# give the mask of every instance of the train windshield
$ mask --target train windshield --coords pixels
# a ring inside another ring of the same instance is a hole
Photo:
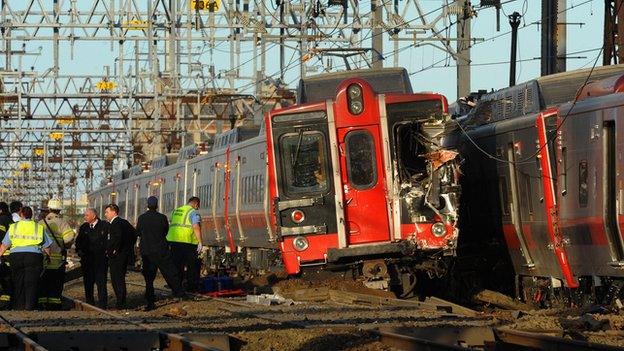
[[[283,135],[280,139],[280,145],[282,161],[281,163],[284,177],[284,189],[287,194],[318,193],[324,192],[328,189],[327,168],[327,154],[324,136],[321,132],[315,131],[305,131],[301,130],[297,133],[290,133]]]

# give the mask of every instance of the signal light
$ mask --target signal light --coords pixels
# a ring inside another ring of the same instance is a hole
[[[354,115],[358,115],[362,113],[364,108],[362,96],[362,89],[360,85],[356,84],[351,84],[347,89],[347,96],[349,112]]]
[[[299,210],[294,210],[291,215],[291,218],[294,223],[298,224],[302,223],[305,219],[305,215],[303,211]]]

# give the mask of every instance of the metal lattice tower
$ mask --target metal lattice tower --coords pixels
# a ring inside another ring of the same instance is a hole
[[[53,194],[65,197],[97,187],[94,179],[109,175],[122,164],[139,162],[199,140],[207,133],[218,132],[236,120],[252,120],[290,96],[287,87],[289,78],[297,79],[308,74],[347,69],[399,65],[399,43],[408,42],[414,46],[431,45],[465,61],[465,53],[457,51],[451,43],[456,40],[466,46],[471,37],[450,37],[447,29],[458,20],[469,19],[471,11],[468,3],[443,1],[435,11],[426,13],[418,0],[360,2],[356,0],[303,1],[195,0],[27,0],[1,0],[0,26],[5,62],[0,74],[0,159],[3,164],[0,171],[0,198],[21,197],[35,203]],[[62,62],[64,52],[76,61],[85,55],[81,46],[95,42],[110,61],[102,71],[92,74],[73,73],[71,62]],[[49,65],[39,63],[35,69],[23,66],[23,59],[45,56],[39,44],[48,48]]]

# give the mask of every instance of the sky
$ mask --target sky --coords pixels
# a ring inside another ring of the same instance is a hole
[[[500,31],[496,32],[496,11],[492,8],[478,9],[477,17],[472,20],[472,38],[482,38],[486,40],[475,44],[471,50],[472,60],[472,90],[504,88],[508,83],[510,47],[510,28],[506,15],[516,11],[523,15],[519,31],[518,46],[517,82],[529,80],[540,75],[540,32],[541,0],[503,0]],[[597,56],[602,42],[602,32],[604,0],[567,0],[567,10],[559,9],[567,15],[567,50],[573,58],[567,59],[568,70],[584,67],[591,67]],[[399,64],[410,72],[414,91],[433,91],[445,94],[450,101],[456,100],[456,72],[454,60],[447,54],[430,46],[406,48],[410,44],[402,41],[399,56]],[[74,48],[73,57],[68,45],[64,44],[61,49],[61,72],[67,74],[105,74],[105,65],[111,66],[110,73],[114,70],[114,60],[117,56],[117,46],[106,42],[79,42]],[[194,51],[200,54],[199,59],[204,66],[214,64],[219,71],[229,69],[229,55],[224,45],[210,53],[205,44],[194,43]],[[23,68],[27,69],[31,66],[41,72],[52,65],[52,49],[46,42],[31,42],[26,44],[29,51],[38,51],[41,46],[41,56],[24,57]],[[299,72],[299,60],[287,51],[288,66],[285,81],[295,88]],[[277,59],[278,52],[275,46],[267,51],[268,60],[267,73],[272,75],[278,72]],[[425,11],[433,11],[430,20],[440,12],[435,11],[444,3],[439,0],[419,0]],[[240,68],[243,73],[251,74],[251,64],[244,64],[253,54],[251,47],[243,45],[242,50],[249,52],[241,57]],[[386,40],[384,54],[387,58],[384,66],[393,66],[392,45]],[[125,48],[127,58],[134,57],[134,44],[128,43]],[[415,13],[408,13],[407,19],[413,21]],[[366,8],[367,0],[361,0],[361,8]],[[455,25],[448,28],[454,36]],[[441,22],[437,29],[445,27]],[[146,52],[146,46],[142,45],[142,50]],[[477,6],[479,1],[472,1]]]
[[[479,9],[471,24],[473,38],[485,39],[473,45],[471,52],[471,90],[484,89],[488,90],[506,87],[509,81],[510,29],[507,16],[515,11],[523,15],[519,31],[517,78],[518,83],[539,77],[540,71],[540,36],[541,0],[503,0],[500,31],[496,31],[496,11],[492,8]],[[568,70],[592,66],[597,59],[598,66],[602,64],[601,54],[604,0],[567,0],[566,9],[559,9],[567,15],[567,51],[571,57],[567,62]],[[431,46],[411,47],[409,42],[402,42],[399,51],[399,66],[406,68],[410,75],[414,91],[430,91],[444,94],[451,103],[456,100],[456,70],[454,60],[446,53]],[[60,74],[104,75],[106,71],[105,66],[109,66],[112,74],[118,54],[116,43],[78,41],[73,49],[65,42],[60,47]],[[42,73],[51,67],[53,62],[52,47],[48,42],[32,41],[26,43],[26,52],[41,52],[36,56],[26,56],[13,59],[13,69],[17,68],[20,63],[23,70],[33,69]],[[205,72],[213,64],[218,72],[230,69],[228,45],[221,45],[214,50],[209,50],[207,43],[194,43],[193,50],[197,61]],[[293,51],[286,51],[288,69],[285,73],[285,81],[294,89],[297,85],[300,61]],[[238,66],[242,74],[253,75],[250,58],[259,53],[253,51],[250,45],[242,45],[241,49],[244,53]],[[277,78],[279,71],[277,47],[269,45],[267,53],[267,73]],[[432,20],[440,12],[436,10],[445,2],[439,0],[419,0],[425,12],[433,12],[427,19]],[[386,38],[384,45],[385,67],[393,66],[392,44]],[[134,58],[134,43],[128,42],[125,46],[125,57]],[[22,0],[9,0],[15,10],[26,4]],[[314,58],[306,64],[327,64],[326,60]],[[370,8],[370,0],[360,0],[360,9]],[[77,5],[87,9],[92,1],[80,0]],[[406,20],[415,22],[415,11],[406,14]],[[448,30],[455,36],[456,28],[452,24]],[[448,26],[447,22],[437,25],[438,30]],[[147,51],[146,45],[141,43],[140,48],[143,53]],[[13,49],[18,49],[21,43],[15,43]],[[143,61],[142,68],[147,70],[147,64]],[[134,72],[128,64],[125,70]],[[337,11],[335,6],[327,11]],[[43,29],[40,33],[45,34],[50,33]],[[363,46],[370,45],[369,39]],[[336,59],[334,66],[340,66]],[[480,1],[472,1],[476,6]],[[371,37],[366,32],[363,37]],[[248,88],[254,85],[244,84]],[[64,1],[65,7],[69,1]],[[320,65],[317,71],[322,71]]]

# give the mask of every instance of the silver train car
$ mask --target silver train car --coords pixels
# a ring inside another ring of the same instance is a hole
[[[624,293],[624,153],[624,80],[624,65],[595,68],[591,75],[590,84],[584,85],[591,70],[574,71],[541,78],[482,96],[470,113],[455,118],[453,133],[446,138],[445,145],[458,148],[464,160],[463,168],[460,230],[465,234],[459,244],[459,256],[478,257],[482,265],[481,284],[492,289],[506,281],[508,290],[528,302],[543,306],[555,303],[612,302]]]
[[[279,251],[268,220],[269,212],[268,192],[266,186],[266,133],[259,127],[238,127],[216,136],[211,146],[194,144],[184,148],[178,154],[169,154],[153,160],[148,170],[139,165],[115,174],[112,178],[103,181],[100,188],[88,194],[88,203],[101,213],[108,203],[116,203],[120,208],[120,216],[135,224],[138,216],[146,210],[147,197],[156,195],[159,199],[159,211],[169,216],[175,208],[184,204],[190,196],[200,197],[201,205],[199,212],[202,218],[202,242],[213,251],[207,256],[215,260],[212,265],[217,266],[216,260],[226,257],[233,259],[243,259],[251,264],[252,268],[262,270],[273,264],[279,264]],[[222,255],[230,251],[235,255]]]

